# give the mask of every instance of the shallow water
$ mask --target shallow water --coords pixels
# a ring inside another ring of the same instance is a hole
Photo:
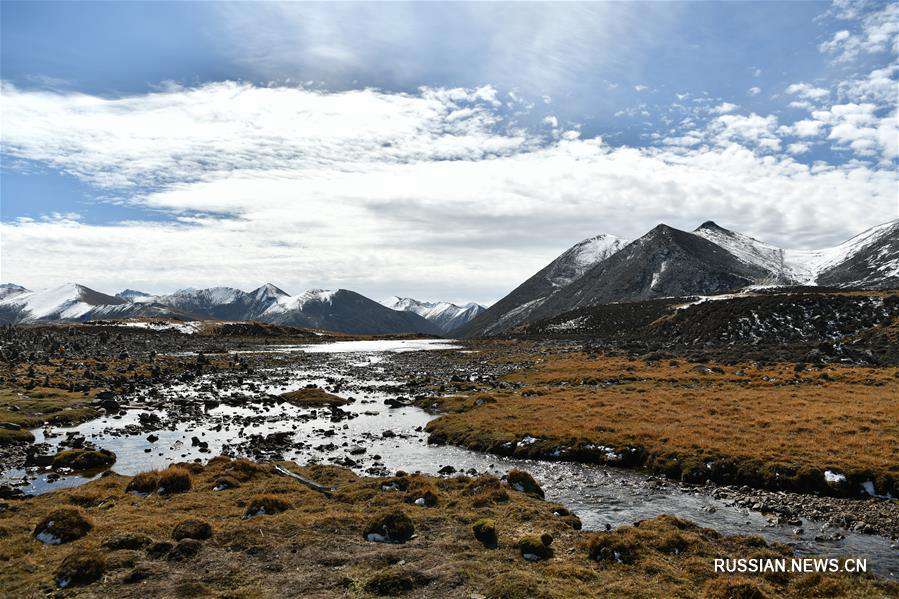
[[[763,515],[716,500],[699,489],[683,489],[678,485],[658,481],[641,472],[594,465],[512,459],[478,453],[456,447],[428,445],[422,428],[434,416],[416,407],[390,408],[383,401],[393,395],[377,390],[391,384],[380,365],[390,358],[390,352],[452,349],[452,344],[442,340],[343,342],[286,350],[310,353],[333,352],[327,363],[311,368],[307,364],[261,390],[274,394],[297,389],[313,383],[325,388],[339,386],[338,395],[356,400],[342,409],[356,417],[332,423],[329,409],[312,410],[288,405],[219,406],[205,411],[200,419],[176,423],[152,433],[160,438],[152,443],[147,440],[148,433],[122,434],[123,426],[138,424],[138,414],[147,410],[128,410],[123,417],[104,417],[69,429],[53,428],[48,438],[42,429],[34,430],[36,441],[57,445],[68,431],[76,431],[95,444],[116,453],[115,472],[131,474],[181,461],[206,460],[252,435],[290,430],[303,447],[284,451],[284,458],[301,464],[310,462],[329,463],[336,457],[357,460],[356,472],[364,473],[369,467],[435,474],[447,464],[457,470],[502,473],[514,467],[528,470],[541,482],[548,500],[562,503],[578,514],[587,530],[614,527],[663,514],[673,514],[728,534],[757,534],[769,540],[792,545],[801,554],[867,558],[870,569],[882,576],[894,578],[899,570],[899,554],[886,538],[839,530],[846,538],[835,542],[814,542],[813,537],[823,531],[818,523],[803,520],[804,536],[794,536],[791,526],[771,526]],[[31,481],[22,490],[34,494],[81,484],[90,478],[72,475],[49,483],[46,472]],[[179,396],[197,396],[195,383],[169,389]],[[351,370],[357,372],[360,367],[371,372],[371,380],[352,379],[345,374]],[[208,444],[208,453],[190,445],[194,436]],[[22,477],[26,473],[14,470],[1,477],[8,480]],[[365,448],[365,455],[349,455],[354,446]],[[330,442],[338,447],[331,451],[315,449]],[[396,437],[383,438],[383,431],[392,430]]]

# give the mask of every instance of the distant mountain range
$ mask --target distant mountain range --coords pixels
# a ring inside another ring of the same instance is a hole
[[[183,289],[168,295],[153,295],[130,289],[113,296],[101,293],[79,284],[72,283],[42,291],[32,291],[10,283],[0,287],[0,323],[24,323],[49,320],[80,321],[104,319],[148,317],[187,320],[217,319],[226,320],[247,320],[357,334],[385,334],[414,333],[441,335],[444,330],[415,312],[393,310],[355,292],[342,289],[334,291],[312,290],[292,296],[270,283],[249,292],[227,287],[203,289]]]
[[[580,308],[616,302],[629,302],[659,298],[714,294],[754,286],[785,286],[806,285],[874,289],[899,287],[899,219],[870,229],[835,247],[821,250],[789,250],[775,247],[708,221],[690,233],[661,224],[633,242],[606,235],[591,238],[572,247],[472,321],[455,331],[455,335],[471,337],[502,334],[518,327]],[[592,247],[602,251],[583,251]]]
[[[437,326],[445,334],[449,334],[476,317],[486,310],[484,306],[474,303],[469,303],[462,306],[447,302],[428,302],[394,296],[382,302],[386,307],[396,310],[416,313]]]
[[[269,283],[249,292],[233,288],[183,289],[167,295],[153,295],[129,288],[113,296],[73,283],[42,291],[31,291],[11,283],[0,285],[0,323],[24,323],[48,320],[77,321],[137,317],[161,317],[188,320],[207,319],[248,320],[358,334],[415,333],[472,337],[502,334],[573,310],[604,304],[720,293],[753,287],[810,285],[843,288],[899,288],[899,219],[870,229],[837,246],[821,250],[791,250],[779,248],[707,221],[690,233],[661,224],[633,242],[607,234],[592,237],[573,246],[488,309],[478,304],[457,305],[446,302],[426,302],[394,296],[381,304],[350,290],[312,290],[293,296]]]

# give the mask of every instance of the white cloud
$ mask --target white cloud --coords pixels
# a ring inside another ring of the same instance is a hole
[[[37,161],[68,173],[123,201],[167,215],[171,219],[94,224],[64,214],[0,224],[4,279],[38,287],[75,278],[108,292],[129,285],[162,292],[176,287],[227,284],[248,288],[269,280],[293,292],[313,286],[352,288],[377,298],[395,293],[487,301],[500,297],[574,242],[603,231],[635,238],[660,221],[688,229],[710,218],[786,246],[827,245],[891,217],[895,202],[894,173],[861,164],[809,167],[776,152],[780,148],[776,117],[720,115],[708,131],[689,130],[679,141],[672,134],[661,148],[612,147],[572,128],[549,142],[544,134],[506,127],[493,89],[423,89],[417,94],[392,94],[370,90],[336,93],[229,83],[164,91],[114,100],[72,93],[33,92],[3,87],[3,150],[12,156]],[[879,134],[877,117],[855,118],[850,109],[818,115]]]
[[[821,52],[834,55],[837,62],[846,62],[854,60],[862,54],[873,54],[890,51],[894,54],[899,53],[899,4],[892,2],[886,2],[881,10],[870,12],[861,19],[860,30],[854,33],[848,30],[841,30],[835,33],[829,41],[821,43],[818,47]],[[859,11],[853,9],[841,13],[838,17],[848,20],[856,20],[861,16]]]
[[[762,89],[757,86],[753,86],[747,90],[748,95],[753,96],[760,94]]]
[[[732,112],[738,108],[738,105],[731,103],[727,102],[723,102],[717,106],[712,108],[711,112],[719,114],[723,114]]]
[[[544,118],[542,122],[553,128],[558,128],[559,125],[557,117],[551,115]]]
[[[644,85],[640,84],[634,86],[634,90],[638,92],[640,92],[644,91],[649,88],[648,87]]]
[[[789,144],[788,143],[787,150],[790,154],[796,155],[800,155],[808,152],[810,148],[810,144],[802,142],[795,143]]]
[[[780,149],[780,140],[777,134],[777,118],[772,115],[765,117],[753,113],[748,116],[727,114],[718,117],[710,123],[709,128],[720,142],[728,142],[732,141],[747,142],[767,150],[776,151]]]
[[[895,107],[899,93],[899,83],[895,78],[899,68],[899,64],[894,63],[885,67],[872,70],[868,75],[862,78],[840,82],[838,88],[840,96],[856,102],[870,101],[886,107]]]
[[[821,130],[824,126],[824,123],[820,121],[806,119],[795,122],[792,126],[792,131],[794,135],[803,138],[817,137],[821,134]]]
[[[807,83],[801,82],[789,85],[786,89],[786,93],[793,95],[798,95],[801,97],[814,100],[819,100],[829,95],[829,90],[817,87]]]

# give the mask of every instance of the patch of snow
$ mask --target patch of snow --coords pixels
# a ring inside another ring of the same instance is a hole
[[[35,534],[35,539],[45,544],[54,545],[63,543],[60,537],[58,537],[45,529],[36,535]],[[50,521],[45,528],[51,528],[54,522]]]
[[[200,321],[177,322],[169,321],[122,321],[115,323],[115,326],[144,329],[157,331],[172,330],[185,334],[196,334],[202,325]]]
[[[827,469],[824,473],[825,482],[830,485],[837,485],[844,484],[847,480],[845,475],[835,472],[828,470]]]
[[[650,285],[650,289],[655,289],[660,279],[662,274],[664,273],[667,268],[668,264],[668,260],[664,260],[661,264],[658,272],[653,273],[652,280]]]
[[[568,284],[578,279],[592,267],[624,248],[631,241],[613,235],[601,234],[582,241],[570,248],[555,260],[556,267],[549,272],[549,280],[555,286],[560,287]]]
[[[791,284],[814,285],[821,274],[843,263],[872,244],[891,234],[895,235],[899,221],[892,221],[874,227],[834,247],[815,250],[793,250],[779,248],[742,234],[716,227],[701,227],[693,233],[710,241],[724,248],[746,264],[759,267],[771,273],[768,281],[777,284]],[[879,276],[899,276],[899,259],[875,265]]]

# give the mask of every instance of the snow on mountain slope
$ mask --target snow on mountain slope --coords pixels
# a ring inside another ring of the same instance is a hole
[[[807,280],[811,274],[805,265],[799,264],[792,264],[788,261],[786,250],[775,247],[743,234],[728,230],[711,221],[707,221],[697,228],[693,233],[727,250],[739,260],[747,265],[758,266],[771,273],[768,281],[759,281],[759,283],[786,284]]]
[[[151,301],[155,297],[151,294],[137,290],[131,289],[126,289],[114,295],[119,298],[134,302]]]
[[[381,303],[387,307],[399,311],[406,311],[415,313],[438,326],[442,332],[448,333],[470,321],[484,311],[485,307],[475,303],[469,303],[461,306],[448,302],[429,302],[416,300],[412,298],[402,298],[395,296]]]
[[[899,219],[870,228],[835,247],[818,250],[787,250],[789,262],[802,266],[814,275],[812,280],[816,282],[830,271],[838,268],[854,258],[863,256],[871,268],[882,277],[899,277]],[[864,256],[875,245],[878,249],[870,256]]]
[[[29,290],[19,285],[14,284],[10,283],[0,284],[0,300],[15,295],[29,291]]]
[[[311,302],[330,303],[337,291],[320,289],[312,289],[295,296],[285,294],[277,296],[275,302],[258,316],[263,319],[268,317],[293,311],[302,311],[307,304]]]
[[[111,307],[127,304],[126,300],[101,293],[75,283],[68,283],[48,290],[22,292],[3,298],[0,303],[6,312],[18,312],[21,319],[29,321],[51,319],[78,319],[96,310],[100,307]]]
[[[571,247],[553,262],[552,266],[546,274],[547,278],[554,286],[558,287],[566,285],[581,277],[591,267],[619,251],[631,241],[613,235],[601,234],[585,240]]]
[[[571,247],[500,300],[467,323],[462,325],[457,333],[463,336],[475,336],[495,333],[525,321],[534,310],[538,308],[558,291],[577,281],[591,268],[616,254],[628,245],[630,241],[613,235],[601,234],[582,241]]]
[[[771,273],[769,279],[758,283],[812,285],[824,283],[828,273],[855,259],[862,259],[868,268],[864,276],[855,267],[856,277],[844,276],[840,282],[843,286],[864,285],[878,278],[885,279],[899,277],[899,219],[874,227],[834,247],[816,250],[793,250],[778,248],[742,234],[725,229],[710,221],[702,224],[694,233],[726,249],[746,264],[763,268]],[[870,256],[863,256],[867,251],[877,245],[876,251]]]

